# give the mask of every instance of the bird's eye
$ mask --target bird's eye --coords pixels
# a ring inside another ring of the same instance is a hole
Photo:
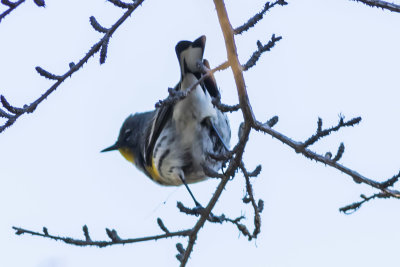
[[[129,139],[131,135],[132,130],[131,129],[127,129],[124,134],[124,140],[127,142]]]

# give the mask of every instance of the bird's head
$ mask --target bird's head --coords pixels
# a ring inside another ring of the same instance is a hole
[[[125,121],[122,126],[120,130],[119,136],[117,141],[111,146],[102,150],[101,152],[105,152],[117,150],[121,153],[124,158],[130,162],[135,163],[135,149],[137,146],[136,142],[137,138],[135,138],[135,128],[136,120],[134,115],[130,115]]]

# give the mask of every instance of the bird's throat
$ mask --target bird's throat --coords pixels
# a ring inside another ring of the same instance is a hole
[[[119,150],[119,151],[126,160],[132,163],[134,163],[134,156],[131,150],[131,149],[125,147],[117,149]]]

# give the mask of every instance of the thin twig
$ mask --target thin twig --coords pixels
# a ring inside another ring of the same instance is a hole
[[[258,13],[257,13],[247,21],[247,22],[240,26],[234,29],[234,34],[239,35],[253,27],[261,20],[262,20],[266,12],[276,5],[280,5],[283,6],[288,4],[286,1],[282,0],[278,0],[273,3],[267,2],[266,3],[263,9]]]
[[[254,226],[253,235],[248,232],[247,236],[248,236],[249,241],[257,237],[261,230],[261,221],[260,210],[255,200],[252,186],[250,182],[250,176],[256,176],[260,173],[261,169],[262,168],[256,168],[256,170],[252,173],[250,175],[245,167],[243,161],[240,166],[240,167],[245,178],[246,184],[247,199],[252,205],[254,212]]]
[[[171,233],[170,232],[164,224],[162,220],[160,219],[162,218],[157,218],[157,222],[162,231],[163,231],[167,234]]]
[[[243,65],[243,71],[246,71],[255,66],[257,62],[263,53],[264,53],[271,50],[275,45],[276,43],[282,39],[282,37],[281,36],[275,37],[275,34],[273,34],[270,40],[267,44],[263,45],[262,44],[260,41],[257,41],[257,45],[258,49],[257,49],[246,63],[246,64]]]
[[[360,2],[365,4],[371,7],[376,7],[392,11],[393,12],[399,12],[400,14],[400,5],[394,4],[395,3],[390,3],[386,1],[376,0],[351,0],[353,1]]]
[[[357,211],[361,206],[363,204],[373,199],[378,198],[389,198],[392,196],[384,192],[382,193],[383,192],[372,195],[373,196],[367,197],[364,195],[359,196],[364,199],[363,200],[359,202],[356,202],[346,206],[339,209],[339,211],[344,213],[348,215],[349,214],[351,214]]]
[[[300,153],[306,157],[320,162],[337,169],[348,175],[357,183],[363,183],[380,190],[395,198],[400,198],[400,191],[390,189],[384,186],[380,183],[368,178],[349,168],[335,161],[330,158],[316,153],[310,150],[301,142],[295,141],[291,139],[283,134],[271,128],[264,124],[257,122],[253,127],[257,130],[268,134],[294,149],[298,153]]]
[[[16,231],[16,235],[29,234],[35,236],[39,236],[59,241],[62,241],[68,244],[72,244],[78,246],[89,246],[104,247],[112,245],[117,245],[117,244],[121,245],[125,244],[136,243],[146,241],[163,239],[171,237],[179,236],[184,237],[190,235],[191,231],[190,229],[181,231],[165,233],[166,234],[136,238],[122,239],[117,237],[115,230],[107,231],[111,241],[92,241],[88,235],[88,230],[86,233],[84,228],[85,240],[81,239],[76,239],[69,237],[61,237],[59,236],[42,233],[29,230],[18,227],[11,227]]]
[[[229,113],[235,112],[239,110],[240,110],[240,104],[233,105],[229,105],[221,103],[220,98],[213,98],[212,100],[212,104],[220,110],[220,111],[225,112],[231,112]]]
[[[381,183],[381,185],[383,188],[387,188],[393,186],[397,181],[398,183],[398,181],[400,177],[400,170],[399,173],[395,175],[391,178],[390,178],[387,180]]]
[[[3,1],[1,2],[9,7],[9,8],[2,13],[0,15],[0,21],[1,23],[2,19],[12,12],[14,10],[21,4],[25,2],[25,0],[20,0],[14,3],[7,1]],[[4,3],[5,2],[7,3]]]
[[[311,145],[315,143],[321,138],[325,137],[329,135],[333,132],[337,131],[343,127],[348,127],[353,126],[361,122],[361,117],[357,117],[345,122],[343,116],[340,116],[339,122],[336,126],[323,130],[322,129],[322,119],[318,117],[318,125],[316,133],[309,138],[303,143],[305,147],[311,146]]]

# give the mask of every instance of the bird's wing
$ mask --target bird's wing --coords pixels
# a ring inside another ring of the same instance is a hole
[[[204,91],[204,89],[206,89],[210,95],[212,97],[216,98],[220,98],[220,93],[218,89],[216,81],[214,76],[212,73],[206,77],[205,78],[202,85]],[[204,65],[209,69],[210,69],[210,65],[208,61],[209,60],[204,59],[203,62]]]
[[[162,106],[156,109],[156,112],[154,116],[152,125],[148,136],[148,140],[146,142],[145,151],[144,156],[145,154],[145,164],[149,167],[152,163],[151,159],[152,159],[153,152],[156,142],[165,126],[167,122],[171,119],[173,111],[173,105],[168,105],[166,106]]]

